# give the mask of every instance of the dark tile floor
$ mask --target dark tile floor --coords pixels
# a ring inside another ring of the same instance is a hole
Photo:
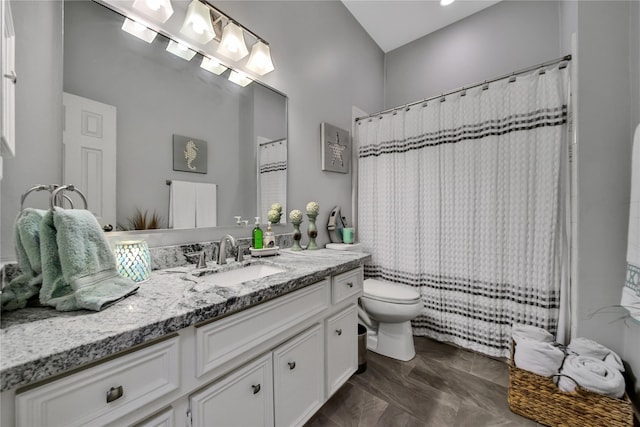
[[[308,423],[306,427],[345,427],[349,426],[374,427],[416,426],[459,427],[475,427],[490,426],[513,427],[518,426],[535,427],[539,424],[510,412],[507,401],[508,369],[507,363],[426,338],[415,337],[416,357],[408,362],[400,362],[371,352],[367,353],[367,371],[359,375],[354,375],[318,412]]]

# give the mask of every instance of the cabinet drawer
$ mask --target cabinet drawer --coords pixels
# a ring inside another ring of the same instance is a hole
[[[220,320],[196,328],[196,375],[200,376],[231,360],[278,335],[293,326],[323,311],[328,307],[329,299],[329,278],[325,280],[292,293]]]
[[[323,330],[320,325],[316,325],[277,348],[273,353],[275,426],[300,426],[312,416],[314,412],[322,406],[324,394],[324,371]]]
[[[47,426],[57,426],[98,425],[110,422],[178,388],[179,384],[179,337],[174,337],[72,374],[37,387],[28,389],[16,395],[16,409],[17,425],[38,427]]]
[[[363,268],[358,268],[338,275],[333,278],[332,287],[332,303],[336,304],[349,298],[356,295],[359,296],[362,294],[363,286]]]
[[[272,364],[271,353],[268,353],[190,397],[192,427],[236,427],[273,426],[273,397]]]
[[[339,389],[357,369],[357,315],[356,306],[354,305],[327,319],[326,333],[327,389],[329,397]]]
[[[174,412],[173,408],[169,408],[159,414],[145,420],[135,425],[134,427],[175,427],[174,418]]]

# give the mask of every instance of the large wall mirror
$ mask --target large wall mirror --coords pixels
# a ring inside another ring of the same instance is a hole
[[[169,40],[160,36],[151,43],[146,43],[121,30],[124,17],[101,4],[84,1],[64,1],[64,93],[115,107],[116,160],[115,175],[116,224],[128,230],[138,211],[160,217],[160,228],[168,228],[170,182],[183,181],[216,184],[217,226],[233,226],[238,216],[252,221],[255,216],[266,218],[268,206],[278,201],[286,211],[287,108],[286,96],[257,82],[241,87],[228,80],[228,71],[219,76],[200,68],[201,56],[186,61],[165,51]],[[206,142],[207,173],[189,172],[174,170],[174,156],[183,154],[174,152],[173,141],[175,135]],[[89,120],[88,133],[107,130],[99,128],[109,124]],[[65,160],[64,168],[75,167],[73,160]],[[65,105],[65,115],[71,114],[69,106]],[[267,167],[272,163],[279,163],[279,168]]]

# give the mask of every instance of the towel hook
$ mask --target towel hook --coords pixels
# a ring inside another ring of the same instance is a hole
[[[84,204],[84,209],[88,209],[88,204],[86,198],[82,192],[76,187],[72,184],[68,185],[64,185],[56,188],[51,194],[50,198],[50,202],[51,210],[55,210],[55,200],[59,192],[66,190],[73,191],[79,194]]]
[[[51,193],[59,186],[54,184],[45,185],[41,184],[32,187],[21,195],[20,204],[20,210],[22,211],[24,208],[24,202],[27,197],[31,192],[47,190]],[[69,196],[63,194],[63,196],[70,204],[73,209],[73,202]]]

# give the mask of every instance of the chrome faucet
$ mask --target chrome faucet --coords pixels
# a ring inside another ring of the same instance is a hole
[[[232,248],[236,248],[237,244],[235,238],[230,235],[225,235],[220,241],[218,257],[218,264],[221,265],[226,264],[226,256],[227,242],[229,242]]]

